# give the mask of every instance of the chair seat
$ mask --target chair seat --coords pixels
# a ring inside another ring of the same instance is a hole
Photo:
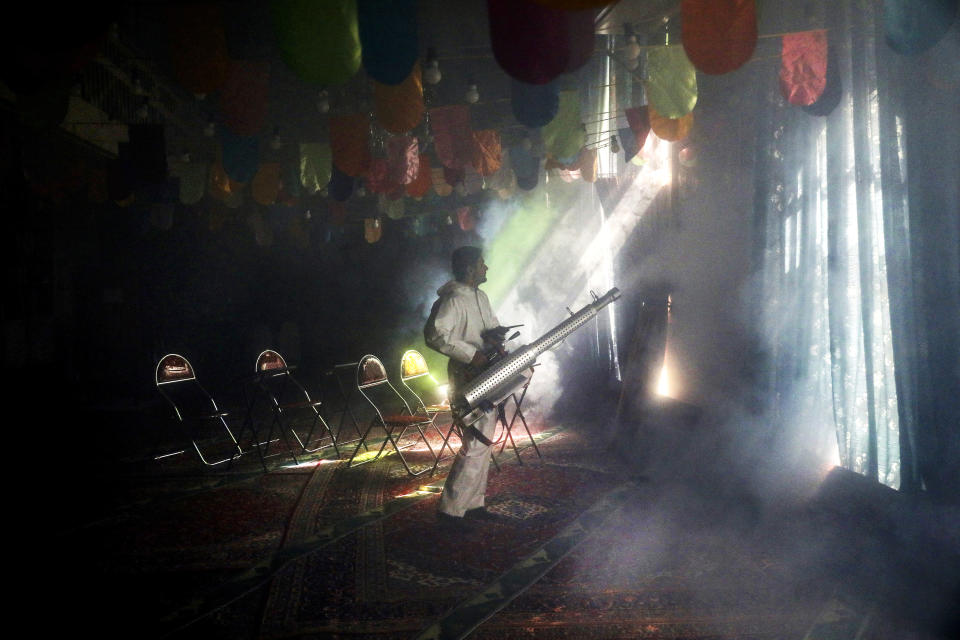
[[[307,408],[319,406],[322,404],[320,401],[302,401],[293,403],[280,405],[280,409],[282,410]]]
[[[389,425],[409,425],[421,423],[429,423],[431,418],[421,415],[394,414],[392,415],[383,416],[384,422]]]
[[[427,405],[426,408],[427,412],[432,414],[435,413],[450,412],[450,404],[437,404],[435,405]]]
[[[224,411],[222,412],[218,412],[208,413],[189,415],[185,416],[185,419],[203,420],[220,418],[229,416],[229,412]]]

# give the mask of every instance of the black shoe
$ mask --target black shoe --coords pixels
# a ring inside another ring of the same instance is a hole
[[[437,523],[442,526],[455,529],[459,529],[465,527],[467,523],[463,520],[465,518],[453,516],[442,512],[437,512],[436,517]]]
[[[478,507],[465,512],[463,519],[493,521],[498,521],[502,519],[501,517],[489,511],[484,507]]]

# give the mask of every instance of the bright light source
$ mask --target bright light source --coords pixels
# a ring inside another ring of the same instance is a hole
[[[656,390],[657,394],[663,396],[670,396],[671,390],[670,390],[668,370],[665,363],[661,369]]]

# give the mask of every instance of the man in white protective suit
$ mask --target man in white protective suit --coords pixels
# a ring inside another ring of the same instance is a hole
[[[427,346],[449,356],[448,377],[451,388],[449,396],[454,398],[454,390],[468,382],[472,372],[482,371],[488,360],[484,352],[483,332],[500,327],[492,310],[487,295],[477,287],[486,281],[487,268],[480,248],[465,245],[452,253],[452,268],[454,279],[443,285],[438,291],[438,298],[424,329],[424,335]],[[440,499],[438,518],[442,523],[459,524],[463,518],[496,520],[496,516],[485,509],[484,500],[490,462],[490,446],[496,426],[496,412],[489,412],[463,432],[462,445],[450,470]]]

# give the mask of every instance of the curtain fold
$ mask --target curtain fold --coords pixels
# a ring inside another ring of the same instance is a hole
[[[829,424],[834,431],[840,465],[904,491],[926,490],[943,499],[960,493],[960,451],[956,429],[960,421],[958,360],[960,324],[960,231],[958,227],[958,133],[942,119],[943,114],[960,112],[960,99],[924,85],[923,75],[885,43],[881,7],[844,3],[830,16],[831,54],[844,81],[838,105],[815,116],[790,105],[773,88],[763,88],[755,172],[755,263],[762,266],[762,325],[768,334],[769,390],[777,400],[775,418],[802,420],[804,425]]]

